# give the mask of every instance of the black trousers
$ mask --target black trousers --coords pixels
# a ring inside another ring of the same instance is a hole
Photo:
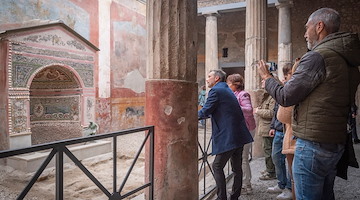
[[[349,125],[349,132],[351,132],[352,136],[352,137],[354,140],[358,140],[359,139],[357,134],[356,123],[356,119],[354,118],[352,118],[348,121],[350,122]]]
[[[230,159],[232,170],[234,173],[234,180],[232,188],[231,196],[230,200],[237,200],[239,197],[241,193],[242,181],[243,176],[242,167],[242,157],[243,147],[242,147],[232,150],[216,155],[215,159],[213,163],[214,178],[217,186],[217,200],[227,200],[226,185],[225,175],[223,170],[228,160]]]

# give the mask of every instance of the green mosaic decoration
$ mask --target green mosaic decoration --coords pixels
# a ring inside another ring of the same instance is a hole
[[[64,96],[62,97],[31,97],[30,106],[30,118],[31,122],[40,121],[59,121],[63,120],[70,121],[80,121],[80,103],[79,105],[80,100],[80,96]]]
[[[84,83],[85,87],[94,87],[93,70],[94,66],[93,64],[74,62],[76,61],[62,60],[57,60],[49,58],[41,58],[26,56],[18,54],[12,54],[12,75],[13,73],[12,82],[12,87],[26,87],[26,83],[27,83],[31,75],[39,68],[43,66],[49,66],[55,64],[53,63],[67,65],[73,67],[77,71]]]

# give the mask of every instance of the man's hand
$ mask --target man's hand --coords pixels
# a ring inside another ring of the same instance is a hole
[[[264,60],[260,60],[257,65],[258,67],[258,72],[262,80],[265,80],[272,77],[268,68],[270,66],[267,66]]]
[[[270,137],[274,137],[275,135],[275,129],[270,129],[269,134]]]

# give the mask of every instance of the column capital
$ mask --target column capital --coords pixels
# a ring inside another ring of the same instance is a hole
[[[291,0],[278,0],[275,2],[275,6],[279,9],[280,8],[287,7],[289,8],[293,6],[293,1]]]
[[[202,12],[203,16],[208,17],[213,16],[217,17],[221,15],[217,12],[210,12],[208,13],[203,13]]]

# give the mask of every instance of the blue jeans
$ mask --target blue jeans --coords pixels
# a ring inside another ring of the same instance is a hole
[[[275,131],[275,134],[272,147],[272,156],[273,162],[275,166],[275,170],[278,181],[278,187],[282,189],[287,188],[291,190],[291,181],[287,172],[285,162],[286,157],[282,152],[284,133],[279,131]]]
[[[327,144],[309,141],[297,138],[296,147],[293,164],[293,174],[294,176],[296,196],[297,200],[335,200],[333,188],[337,170],[336,171],[336,166],[344,151],[344,145],[340,144]]]

